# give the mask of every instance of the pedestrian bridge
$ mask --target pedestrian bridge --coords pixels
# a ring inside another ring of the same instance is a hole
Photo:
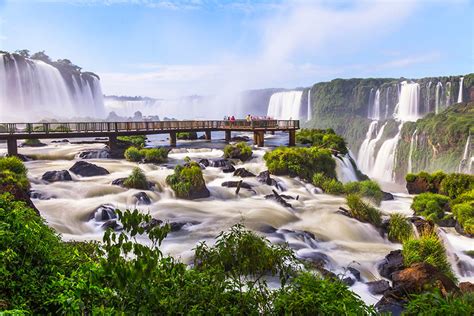
[[[142,121],[120,122],[55,122],[33,123],[0,123],[0,140],[7,140],[8,155],[17,155],[17,140],[22,139],[80,138],[83,137],[109,137],[109,147],[114,147],[117,136],[149,135],[154,134],[169,134],[170,146],[176,146],[177,139],[176,134],[180,132],[204,132],[206,140],[211,140],[211,133],[214,131],[225,131],[225,140],[229,142],[233,131],[254,133],[254,143],[260,147],[264,146],[264,133],[269,132],[283,131],[289,133],[289,146],[295,146],[295,134],[299,127],[299,120],[255,120],[251,121],[243,120],[230,121],[226,120],[190,120],[188,121]]]

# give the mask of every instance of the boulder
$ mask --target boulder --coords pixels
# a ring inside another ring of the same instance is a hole
[[[324,267],[326,264],[330,262],[330,257],[325,254],[321,252],[317,251],[312,251],[308,252],[305,252],[298,256],[302,259],[318,266]]]
[[[221,158],[217,158],[217,159],[208,160],[210,168],[211,167],[215,167],[222,168],[227,166],[231,164],[229,160]]]
[[[445,218],[438,221],[437,224],[441,227],[455,227],[457,222],[453,217],[447,217],[449,218]]]
[[[474,293],[474,283],[469,282],[465,281],[467,282],[463,282],[459,283],[459,288],[462,293]]]
[[[200,161],[198,162],[201,166],[206,167],[210,166],[210,161],[207,159],[200,159],[202,160],[198,160]]]
[[[409,194],[419,194],[430,191],[429,190],[430,185],[426,178],[420,177],[416,177],[414,181],[410,182],[407,182],[406,187]]]
[[[189,199],[195,199],[206,198],[210,197],[210,192],[206,186],[204,184],[203,186],[198,188],[194,188],[190,190]]]
[[[221,184],[221,186],[231,188],[235,188],[239,186],[239,182],[240,183],[240,187],[246,189],[251,190],[252,188],[253,187],[249,184],[245,182],[235,181],[226,181]]]
[[[67,181],[72,181],[72,178],[70,174],[67,170],[61,170],[59,171],[49,171],[43,174],[42,179],[43,180],[48,182]]]
[[[275,190],[271,190],[273,191],[273,194],[267,195],[266,194],[265,199],[268,199],[273,200],[279,203],[285,207],[292,207],[292,205],[285,200],[283,196],[279,195]]]
[[[230,164],[222,168],[222,171],[225,173],[231,173],[235,171],[236,170],[234,166]]]
[[[48,195],[42,192],[35,190],[30,190],[29,193],[28,193],[31,199],[45,200],[49,200],[54,197],[49,195]]]
[[[113,205],[107,204],[103,204],[98,207],[89,215],[88,220],[93,220],[101,222],[102,221],[106,221],[118,218],[115,212],[115,208]]]
[[[93,150],[83,151],[78,154],[78,157],[81,159],[105,159],[110,158],[110,150],[106,149],[101,149],[97,150]]]
[[[392,193],[382,191],[382,201],[394,200],[394,198],[393,194],[390,194]]]
[[[474,234],[470,234],[466,233],[464,229],[457,220],[454,227],[455,227],[456,232],[457,231],[459,234],[472,238],[474,237]]]
[[[390,285],[388,281],[384,280],[379,280],[375,281],[367,282],[366,284],[368,287],[370,293],[374,295],[381,295],[383,294],[390,289]]]
[[[401,316],[404,310],[404,306],[408,301],[399,296],[395,292],[393,295],[391,291],[387,291],[381,299],[375,304],[375,308],[380,314],[384,315]]]
[[[154,228],[154,227],[161,226],[163,223],[163,221],[155,218],[152,218],[151,220],[143,225],[143,227],[147,232]]]
[[[247,136],[235,136],[231,138],[231,141],[234,142],[247,142],[251,139]]]
[[[136,200],[138,205],[150,205],[152,202],[149,196],[144,192],[139,192],[133,195],[134,196]]]
[[[272,178],[271,177],[269,171],[267,171],[269,170],[261,172],[257,177],[257,180],[262,183],[272,186],[277,186],[277,181]]]
[[[67,139],[64,139],[60,140],[52,140],[51,143],[69,143],[69,140]]]
[[[111,184],[113,185],[122,186],[123,186],[123,184],[126,179],[127,178],[119,178],[114,180],[113,180]]]
[[[112,229],[115,231],[119,231],[122,230],[122,226],[115,220],[110,220],[106,222],[101,226],[101,227],[105,229],[111,228]]]
[[[393,288],[400,293],[404,293],[411,294],[420,293],[430,288],[436,288],[444,295],[451,292],[459,292],[459,289],[453,281],[435,267],[427,263],[416,263],[405,269],[392,273]]]
[[[347,269],[354,277],[357,281],[361,281],[361,278],[360,271],[352,267],[347,267]]]
[[[85,161],[77,161],[69,170],[72,172],[83,177],[99,176],[104,175],[108,175],[109,173],[105,168],[89,163]]]
[[[239,168],[235,170],[234,175],[234,176],[238,176],[243,178],[248,177],[255,177],[255,175],[249,171],[244,168]]]
[[[434,231],[435,227],[435,224],[431,221],[429,221],[417,216],[412,216],[414,217],[409,218],[410,222],[413,223],[418,233],[421,234],[428,233]]]
[[[404,269],[403,259],[402,252],[401,250],[394,250],[389,253],[385,258],[383,262],[378,266],[378,268],[380,275],[388,279],[392,279],[392,275],[393,273],[401,270]]]

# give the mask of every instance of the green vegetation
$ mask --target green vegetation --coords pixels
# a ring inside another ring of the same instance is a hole
[[[147,163],[162,163],[167,161],[168,155],[168,149],[162,147],[160,148],[147,148],[139,149],[132,146],[127,149],[124,154],[126,160],[133,162],[139,162],[143,161]]]
[[[454,199],[465,192],[472,190],[474,190],[474,175],[462,174],[457,173],[453,173],[446,176],[441,183],[440,188],[440,193],[448,196],[452,199]]]
[[[363,201],[359,195],[355,194],[349,194],[346,198],[346,202],[349,208],[349,213],[352,217],[357,219],[363,222],[366,222],[378,227],[382,224],[381,212],[379,210],[373,207],[369,204]]]
[[[418,193],[430,192],[435,193],[439,193],[440,191],[441,183],[446,176],[446,174],[442,171],[437,171],[431,174],[424,171],[422,171],[417,174],[408,173],[405,178],[408,187],[410,192],[410,187],[416,188]]]
[[[11,185],[16,186],[25,191],[29,188],[29,183],[27,177],[27,170],[23,163],[19,158],[15,157],[4,157],[0,159],[0,186],[5,186],[7,187]]]
[[[362,181],[354,182],[349,182],[344,185],[344,191],[348,194],[359,194],[359,195],[370,199],[378,205],[380,204],[383,198],[383,192],[380,187],[378,183],[372,180],[366,180]]]
[[[454,205],[452,209],[453,213],[457,219],[459,223],[467,234],[474,235],[474,206],[472,202],[471,203],[465,202],[466,203],[462,203]]]
[[[433,292],[428,292],[421,294],[411,296],[403,315],[437,316],[452,315],[474,315],[474,293],[466,293],[462,295],[452,295],[444,296],[438,291]]]
[[[345,193],[344,185],[339,181],[333,178],[329,178],[327,177],[322,173],[315,173],[312,179],[312,183],[316,186],[322,189],[325,193],[332,194],[336,194],[336,195]]]
[[[397,242],[403,242],[407,240],[413,236],[413,229],[411,224],[406,217],[402,214],[398,213],[395,213],[390,215],[388,230],[388,237],[390,241]]]
[[[117,139],[118,140],[122,142],[129,143],[129,144],[139,148],[143,148],[146,144],[146,136],[142,135],[139,135],[135,136],[118,136]]]
[[[24,139],[23,146],[31,146],[33,147],[38,146],[42,146],[46,145],[44,144],[38,139],[26,139],[25,141]]]
[[[409,266],[415,263],[420,263],[424,262],[432,265],[437,268],[443,273],[454,280],[456,279],[452,271],[445,252],[445,249],[442,242],[435,233],[423,233],[419,239],[411,238],[404,241],[402,252],[405,266]]]
[[[311,181],[315,173],[321,173],[330,178],[336,178],[336,172],[335,170],[336,164],[329,150],[316,148],[317,147],[307,148],[295,147],[291,148],[285,147],[279,147],[265,154],[264,159],[270,173],[277,175],[289,175],[293,177],[297,176],[306,181]]]
[[[246,161],[252,157],[252,148],[244,142],[240,142],[234,145],[230,144],[225,146],[224,151],[224,157],[227,158],[232,158],[239,159],[242,161]]]
[[[168,176],[166,179],[167,184],[170,185],[173,190],[178,198],[191,199],[198,192],[207,191],[201,168],[198,163],[194,162],[190,162],[183,166],[181,165],[176,166],[173,174]]]
[[[132,188],[142,190],[148,190],[150,187],[146,177],[142,170],[139,167],[135,167],[129,177],[126,178],[123,183],[124,187],[128,188]]]
[[[176,135],[177,139],[182,140],[196,140],[198,137],[196,132],[178,132]]]
[[[416,196],[413,200],[411,207],[415,212],[415,213],[435,222],[437,222],[443,218],[445,214],[445,210],[449,210],[449,198],[443,195],[432,193],[423,193]]]
[[[348,152],[344,138],[338,135],[331,129],[303,129],[297,132],[296,138],[299,143],[305,144],[309,144],[316,147],[321,148],[329,149],[341,154],[347,154]]]

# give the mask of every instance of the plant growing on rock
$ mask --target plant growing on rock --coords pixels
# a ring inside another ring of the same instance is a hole
[[[462,203],[454,205],[452,209],[453,213],[461,226],[463,228],[464,232],[470,235],[474,235],[474,206],[471,201],[471,203],[465,202],[466,203]]]
[[[343,184],[337,180],[333,178],[329,178],[324,175],[325,174],[319,173],[315,173],[313,176],[312,181],[313,185],[314,185],[322,189],[325,193],[332,194],[342,194],[346,193],[345,189]]]
[[[177,139],[182,140],[196,140],[198,137],[196,132],[178,132],[176,135]]]
[[[349,208],[349,213],[352,217],[357,219],[363,222],[366,222],[378,227],[382,224],[381,212],[379,210],[373,207],[369,204],[363,201],[359,195],[355,194],[349,194],[346,198],[346,202]]]
[[[388,236],[389,240],[396,242],[402,242],[408,239],[413,236],[413,229],[411,224],[403,214],[399,213],[395,213],[390,215],[389,223],[388,228]]]
[[[140,162],[143,158],[143,157],[139,149],[133,146],[131,147],[130,147],[125,151],[124,155],[126,159],[127,160],[133,162]]]
[[[456,295],[450,294],[444,297],[439,291],[435,291],[416,295],[411,295],[408,303],[405,307],[404,315],[474,315],[474,293],[467,293],[460,295]]]
[[[200,166],[195,162],[190,162],[183,166],[181,165],[176,166],[173,174],[169,175],[166,179],[167,184],[170,185],[173,190],[178,198],[188,199],[205,198],[211,196],[206,186]]]
[[[335,133],[334,130],[330,129],[323,130],[319,129],[303,129],[297,132],[296,137],[297,141],[303,144],[309,144],[316,147],[321,148],[329,149],[338,153],[343,154],[347,154],[348,150],[344,139],[340,136]]]
[[[358,194],[362,196],[370,199],[374,201],[378,205],[380,204],[383,198],[383,193],[378,183],[372,180],[363,180],[365,181],[349,182],[344,185],[344,191],[348,194]]]
[[[431,193],[423,193],[416,196],[413,200],[411,207],[415,212],[415,213],[435,222],[440,221],[444,216],[445,209],[449,209],[449,198],[443,195]]]
[[[27,190],[29,187],[29,183],[27,177],[27,170],[25,166],[21,160],[17,157],[11,156],[13,157],[6,157],[0,158],[0,185],[12,185],[17,186],[23,190]]]
[[[117,139],[118,140],[122,142],[127,143],[130,145],[132,145],[139,148],[143,148],[146,144],[146,136],[141,135],[137,135],[135,136],[118,136]]]
[[[135,167],[129,177],[126,178],[123,183],[123,186],[127,188],[132,188],[142,190],[146,190],[150,189],[150,186],[145,175],[141,169],[137,167]]]
[[[168,149],[162,147],[160,148],[156,148],[144,149],[140,150],[140,154],[144,157],[144,161],[147,163],[163,163],[167,161],[169,152]]]
[[[232,158],[239,159],[242,161],[246,161],[252,157],[252,148],[244,142],[240,142],[234,145],[230,144],[225,146],[224,151],[224,157],[227,158]]]
[[[446,176],[441,183],[440,188],[440,193],[448,196],[452,199],[454,199],[465,192],[469,191],[474,189],[474,175],[462,174],[454,173]]]

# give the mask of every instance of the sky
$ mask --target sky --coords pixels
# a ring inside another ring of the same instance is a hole
[[[24,48],[34,52],[43,50],[54,59],[66,58],[85,69],[100,75],[104,94],[173,98],[191,95],[209,95],[250,89],[307,87],[315,83],[339,78],[372,77],[416,78],[428,76],[456,75],[474,72],[474,0],[459,1],[411,0],[352,1],[326,0],[265,0],[257,1],[235,0],[0,0],[0,50],[13,51]]]

